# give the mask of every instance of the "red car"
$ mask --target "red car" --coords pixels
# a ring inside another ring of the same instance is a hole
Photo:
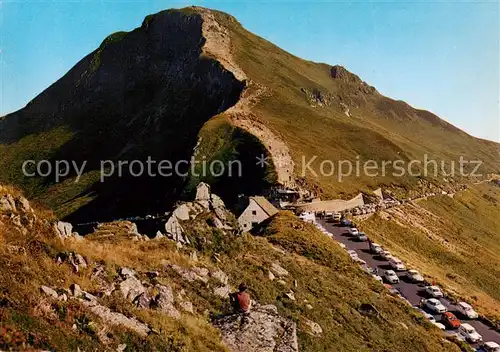
[[[446,312],[442,314],[442,316],[441,320],[444,325],[452,329],[457,329],[461,324],[460,320],[452,313],[450,312]]]

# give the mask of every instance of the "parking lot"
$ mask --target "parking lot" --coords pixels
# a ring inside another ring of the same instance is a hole
[[[392,269],[389,265],[388,261],[381,258],[381,257],[370,252],[368,242],[364,242],[356,241],[353,237],[348,234],[348,227],[336,226],[323,220],[317,220],[317,224],[322,226],[332,235],[333,239],[345,245],[347,250],[355,250],[359,258],[366,262],[367,267],[378,270],[378,275],[382,277],[385,271]],[[399,291],[401,295],[409,301],[414,306],[418,306],[420,302],[423,298],[427,298],[424,291],[425,283],[418,284],[409,281],[406,277],[406,270],[397,272],[400,281],[391,286]],[[439,299],[444,306],[458,317],[462,323],[467,323],[474,327],[478,333],[482,336],[483,341],[493,341],[500,344],[500,333],[491,328],[478,320],[474,320],[466,319],[456,312],[457,308],[448,298],[444,297]],[[441,314],[433,314],[437,322],[441,321]],[[446,334],[456,334],[455,330],[446,330]],[[410,263],[405,264],[411,269]],[[477,343],[472,346],[477,347]]]

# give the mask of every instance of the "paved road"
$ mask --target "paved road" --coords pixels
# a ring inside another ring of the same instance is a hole
[[[347,233],[347,227],[343,227],[335,226],[322,220],[317,221],[326,228],[330,233],[334,235],[334,239],[346,245],[348,249],[356,250],[359,257],[365,261],[367,266],[378,269],[379,275],[383,277],[384,271],[391,269],[387,262],[379,257],[370,253],[368,249],[368,243],[354,241]],[[391,285],[400,291],[401,294],[414,305],[419,305],[420,300],[426,297],[423,291],[425,285],[412,283],[406,280],[404,271],[398,273],[401,282]],[[462,322],[466,322],[473,326],[477,331],[483,337],[483,341],[494,341],[500,344],[500,333],[496,331],[477,320],[472,320],[462,319],[456,311],[456,307],[446,298],[441,298],[440,301],[447,307],[449,311],[454,312]],[[435,315],[436,321],[440,321],[441,315]],[[453,331],[446,331],[449,333],[453,333]],[[383,246],[384,243],[379,244]]]

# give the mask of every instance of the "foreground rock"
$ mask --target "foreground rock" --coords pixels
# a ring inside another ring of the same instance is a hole
[[[214,325],[221,330],[223,340],[230,350],[236,352],[244,351],[249,352],[296,352],[299,350],[296,332],[296,324],[278,315],[277,308],[272,305],[255,307],[248,315],[236,314],[220,318],[214,321]]]

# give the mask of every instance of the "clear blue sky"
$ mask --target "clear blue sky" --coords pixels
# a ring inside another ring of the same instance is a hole
[[[338,2],[333,1],[311,2],[280,1],[270,2],[243,1],[231,2],[200,1],[192,3],[181,1],[58,1],[0,0],[0,29],[1,67],[0,115],[17,110],[69,70],[78,60],[96,48],[107,35],[118,30],[130,30],[140,25],[145,15],[173,7],[182,7],[194,4],[218,9],[234,15],[246,28],[298,56],[315,61],[344,65],[387,96],[404,100],[416,107],[430,110],[474,136],[500,141],[499,90],[499,5],[497,1],[467,2],[449,1],[436,3],[432,1]]]

